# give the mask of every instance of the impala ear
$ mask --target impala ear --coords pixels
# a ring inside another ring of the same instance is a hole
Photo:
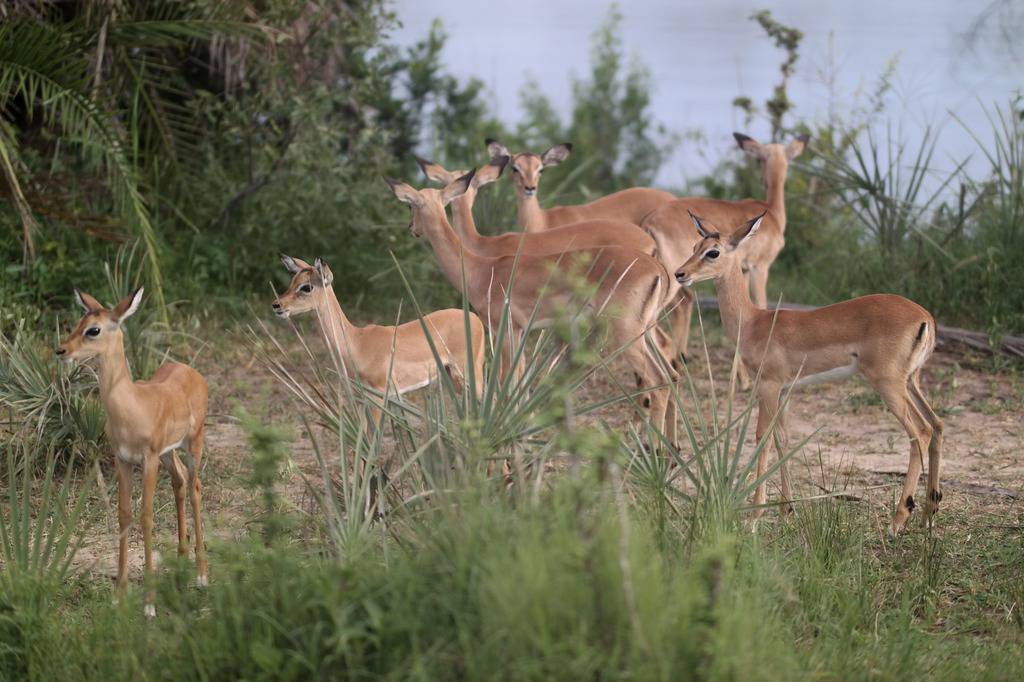
[[[427,179],[433,182],[444,183],[450,182],[452,178],[452,174],[439,164],[421,157],[415,156],[417,162]]]
[[[752,138],[746,135],[736,132],[732,133],[740,148],[748,154],[756,158],[761,159],[765,159],[765,153],[762,145]]]
[[[478,169],[473,179],[472,187],[480,187],[490,183],[498,179],[502,174],[509,161],[509,156],[503,155],[493,159],[490,163]]]
[[[747,240],[754,236],[757,232],[767,212],[764,212],[746,223],[732,234],[729,239],[732,248],[737,248]]]
[[[553,146],[543,153],[541,157],[542,163],[544,167],[557,165],[564,161],[571,154],[572,147],[572,143],[562,143]]]
[[[307,262],[301,259],[288,256],[282,253],[280,256],[282,262],[290,274],[293,275],[301,271],[310,269],[311,267]]]
[[[495,139],[491,138],[487,138],[485,141],[486,148],[492,160],[501,156],[506,156],[511,157],[511,154],[505,146]]]
[[[715,234],[706,229],[701,219],[692,212],[688,210],[688,214],[693,222],[698,233],[702,239],[711,237]]]
[[[105,309],[95,298],[88,294],[77,289],[74,290],[74,296],[77,303],[87,312],[95,312]]]
[[[445,186],[441,192],[441,198],[443,205],[446,205],[466,192],[470,186],[476,173],[474,169]]]
[[[315,260],[314,266],[321,278],[324,287],[332,286],[333,280],[333,274],[330,268],[322,258],[318,257]]]
[[[112,318],[118,323],[122,322],[135,313],[138,309],[141,303],[144,291],[144,287],[139,287],[136,291],[123,299],[115,306],[112,312]]]
[[[787,160],[792,160],[798,156],[804,151],[809,140],[809,135],[800,135],[790,142],[786,147],[785,152]]]
[[[383,177],[389,186],[397,199],[402,202],[418,208],[424,206],[424,200],[418,191],[407,184],[395,179],[388,177]]]
[[[293,275],[300,271],[301,269],[293,258],[283,253],[280,253],[280,259],[287,271]]]

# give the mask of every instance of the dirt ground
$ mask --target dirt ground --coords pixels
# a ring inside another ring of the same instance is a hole
[[[967,356],[959,349],[939,349],[928,363],[922,383],[927,395],[946,425],[942,478],[944,489],[942,518],[1008,517],[1006,523],[1018,522],[1024,508],[1024,460],[1021,431],[1024,414],[1024,381],[1018,371],[992,372],[989,360]],[[787,415],[790,444],[810,438],[791,464],[798,498],[844,490],[849,499],[868,505],[883,527],[908,467],[909,443],[904,432],[867,384],[859,378],[842,383],[810,386],[793,393]],[[302,434],[295,402],[258,362],[225,363],[222,358],[205,357],[197,362],[211,385],[211,404],[203,471],[206,532],[213,566],[219,542],[244,533],[253,511],[253,497],[243,483],[248,473],[249,445],[235,414],[241,407],[292,434],[292,460],[282,490],[296,508],[312,512],[314,505],[299,472],[316,477],[319,471],[310,440]],[[116,484],[108,474],[95,509],[95,521],[76,563],[96,577],[114,576],[116,569],[116,512],[110,505],[116,502]],[[174,506],[168,479],[161,474],[155,513],[157,548],[165,554],[175,552]],[[632,379],[623,365],[614,377],[594,377],[580,393],[581,404],[615,393],[615,380],[628,387]],[[711,336],[710,360],[719,397],[727,390],[731,352]],[[708,410],[711,384],[703,357],[693,357],[690,366],[703,410]],[[132,574],[141,575],[142,541],[136,525],[130,540]],[[621,426],[630,418],[626,408],[618,404],[593,417]],[[139,490],[137,481],[134,500],[138,504]],[[750,447],[754,442],[751,423]],[[741,394],[740,406],[748,399]]]

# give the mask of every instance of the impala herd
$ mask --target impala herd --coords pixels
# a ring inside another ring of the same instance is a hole
[[[345,315],[334,292],[332,271],[321,258],[312,263],[281,255],[292,280],[271,305],[279,318],[315,310],[324,340],[342,373],[381,394],[410,392],[430,384],[444,370],[459,388],[482,394],[487,330],[494,334],[503,325],[510,337],[499,359],[502,372],[517,372],[512,352],[528,329],[551,325],[563,311],[587,309],[608,325],[600,349],[621,354],[635,375],[649,419],[669,444],[676,444],[676,418],[672,389],[686,356],[695,282],[715,281],[723,327],[738,348],[740,388],[753,387],[758,406],[757,438],[770,441],[758,457],[754,517],[764,514],[769,451],[785,443],[783,396],[790,387],[863,375],[904,428],[911,442],[906,480],[889,531],[893,535],[903,528],[916,504],[913,496],[928,452],[928,477],[925,513],[929,522],[941,499],[940,473],[943,426],[920,389],[920,372],[935,347],[936,324],[927,310],[894,294],[865,296],[809,311],[768,310],[766,288],[770,267],[783,247],[786,222],[784,186],[789,162],[805,150],[806,135],[783,144],[761,144],[746,135],[734,134],[741,149],[760,163],[766,199],[733,201],[677,196],[652,188],[630,188],[582,205],[542,208],[537,195],[543,170],[567,159],[572,145],[559,143],[541,154],[511,151],[494,139],[485,140],[490,162],[476,169],[451,171],[432,161],[416,158],[426,177],[440,187],[419,189],[386,177],[393,196],[411,208],[411,233],[428,241],[442,273],[476,313],[442,309],[400,326],[354,326]],[[106,432],[114,450],[119,483],[119,587],[127,581],[127,535],[131,517],[131,466],[141,464],[143,475],[142,522],[147,576],[151,571],[152,504],[159,464],[170,472],[177,508],[180,555],[189,552],[183,500],[187,489],[193,508],[198,584],[207,584],[199,475],[207,401],[207,381],[189,366],[168,361],[147,381],[131,381],[120,327],[141,303],[141,288],[109,310],[83,291],[74,293],[85,314],[56,352],[63,359],[98,358],[99,392],[107,413]],[[473,206],[479,188],[498,179],[507,168],[515,189],[520,231],[484,237],[474,221]],[[785,462],[780,466],[782,505],[787,510],[793,494]],[[381,406],[372,403],[369,415],[376,424]],[[188,451],[187,466],[177,456],[176,449]],[[556,273],[572,274],[574,282],[560,280]],[[144,609],[154,614],[150,596]],[[668,320],[668,333],[658,325]]]

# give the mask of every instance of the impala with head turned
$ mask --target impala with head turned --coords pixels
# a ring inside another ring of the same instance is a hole
[[[179,555],[188,554],[188,538],[184,504],[186,489],[191,500],[195,535],[195,552],[199,586],[207,586],[208,574],[202,522],[202,497],[199,473],[203,451],[204,429],[208,400],[207,384],[203,376],[187,365],[171,361],[162,365],[149,380],[132,381],[125,354],[122,325],[140,306],[143,293],[141,288],[108,310],[89,294],[75,290],[75,299],[85,312],[71,333],[56,350],[57,356],[66,361],[96,359],[100,394],[107,416],[105,431],[114,453],[119,485],[118,505],[120,529],[117,586],[123,590],[127,583],[128,534],[131,521],[132,466],[141,465],[143,482],[141,519],[144,541],[146,577],[153,571],[152,555],[153,503],[158,469],[161,462],[170,474],[176,504]],[[145,604],[146,616],[156,615],[150,591]],[[177,448],[189,453],[187,468],[176,454]]]
[[[691,212],[727,229],[743,224],[750,215],[765,214],[757,238],[744,244],[740,256],[754,303],[763,308],[767,306],[767,282],[770,268],[784,246],[786,221],[785,184],[789,162],[803,153],[809,138],[804,134],[786,144],[762,144],[746,135],[734,133],[735,140],[742,150],[760,164],[766,200],[749,199],[734,201],[695,197],[681,198],[661,206],[642,221],[642,227],[656,240],[659,256],[670,270],[690,257],[697,239],[689,216]],[[672,326],[675,345],[683,351],[687,349],[693,296],[683,292],[675,309]],[[749,384],[749,379],[741,367],[739,384],[745,389]]]
[[[483,324],[475,314],[457,308],[432,312],[417,320],[397,326],[371,325],[360,327],[351,323],[342,309],[333,288],[333,274],[329,266],[318,257],[313,264],[282,254],[280,259],[292,278],[287,290],[271,304],[277,317],[284,318],[312,311],[316,313],[324,340],[344,371],[378,393],[385,394],[390,386],[399,395],[427,386],[438,377],[438,361],[429,345],[432,341],[442,368],[448,372],[456,386],[462,389],[472,377],[474,393],[479,397],[483,391],[485,343]],[[380,410],[375,404],[370,411],[373,423],[379,420]],[[470,337],[466,338],[467,314]]]
[[[499,329],[507,304],[513,341],[505,345],[506,352],[511,352],[527,328],[551,325],[561,312],[590,309],[607,321],[610,334],[600,342],[607,350],[620,351],[643,384],[651,387],[664,383],[663,376],[675,381],[676,374],[651,337],[668,288],[668,274],[657,260],[643,253],[616,246],[567,251],[559,254],[482,256],[465,247],[447,219],[444,207],[464,194],[471,186],[475,172],[471,172],[438,189],[429,188],[418,190],[397,180],[386,179],[396,198],[409,206],[412,212],[411,233],[428,238],[442,271],[456,289],[465,294],[473,307],[494,331]],[[668,413],[666,436],[674,440],[674,416],[666,387],[649,391],[645,404],[658,428],[664,430]],[[582,300],[579,290],[558,281],[557,273],[574,273],[585,280],[594,294]]]
[[[531,232],[535,232],[591,220],[611,220],[640,225],[645,216],[659,206],[677,198],[670,193],[650,188],[632,188],[619,191],[586,204],[554,207],[549,209],[541,209],[538,197],[541,176],[545,169],[562,163],[570,154],[573,145],[566,143],[554,145],[542,154],[527,152],[511,153],[501,142],[488,138],[485,143],[492,160],[505,156],[510,157],[511,179],[516,189],[519,228]]]
[[[744,247],[757,239],[766,216],[762,214],[725,233],[719,233],[711,221],[691,215],[697,239],[690,256],[674,275],[684,287],[705,280],[716,281],[723,324],[728,335],[737,343],[742,362],[751,373],[757,373],[756,394],[758,402],[757,439],[763,439],[775,420],[776,448],[781,448],[785,433],[781,402],[783,392],[792,386],[844,379],[859,373],[870,383],[910,438],[909,463],[903,489],[891,526],[892,535],[902,529],[916,505],[913,495],[922,470],[924,453],[929,455],[926,518],[930,521],[942,497],[940,477],[943,424],[927,401],[920,387],[920,372],[935,347],[936,329],[934,318],[918,304],[896,295],[869,295],[812,310],[765,310],[752,302],[743,272]],[[787,468],[781,466],[783,498],[792,499]],[[760,477],[766,473],[769,446],[761,452],[756,474]],[[767,501],[764,482],[757,487],[754,503],[761,506]]]

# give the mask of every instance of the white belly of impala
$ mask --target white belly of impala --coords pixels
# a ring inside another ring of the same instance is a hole
[[[183,438],[177,442],[166,447],[159,453],[161,456],[178,448],[183,444],[184,440]]]
[[[855,355],[850,364],[838,367],[822,372],[800,377],[799,379],[786,385],[786,388],[793,387],[799,387],[821,383],[842,381],[851,377],[857,372],[859,361]]]

